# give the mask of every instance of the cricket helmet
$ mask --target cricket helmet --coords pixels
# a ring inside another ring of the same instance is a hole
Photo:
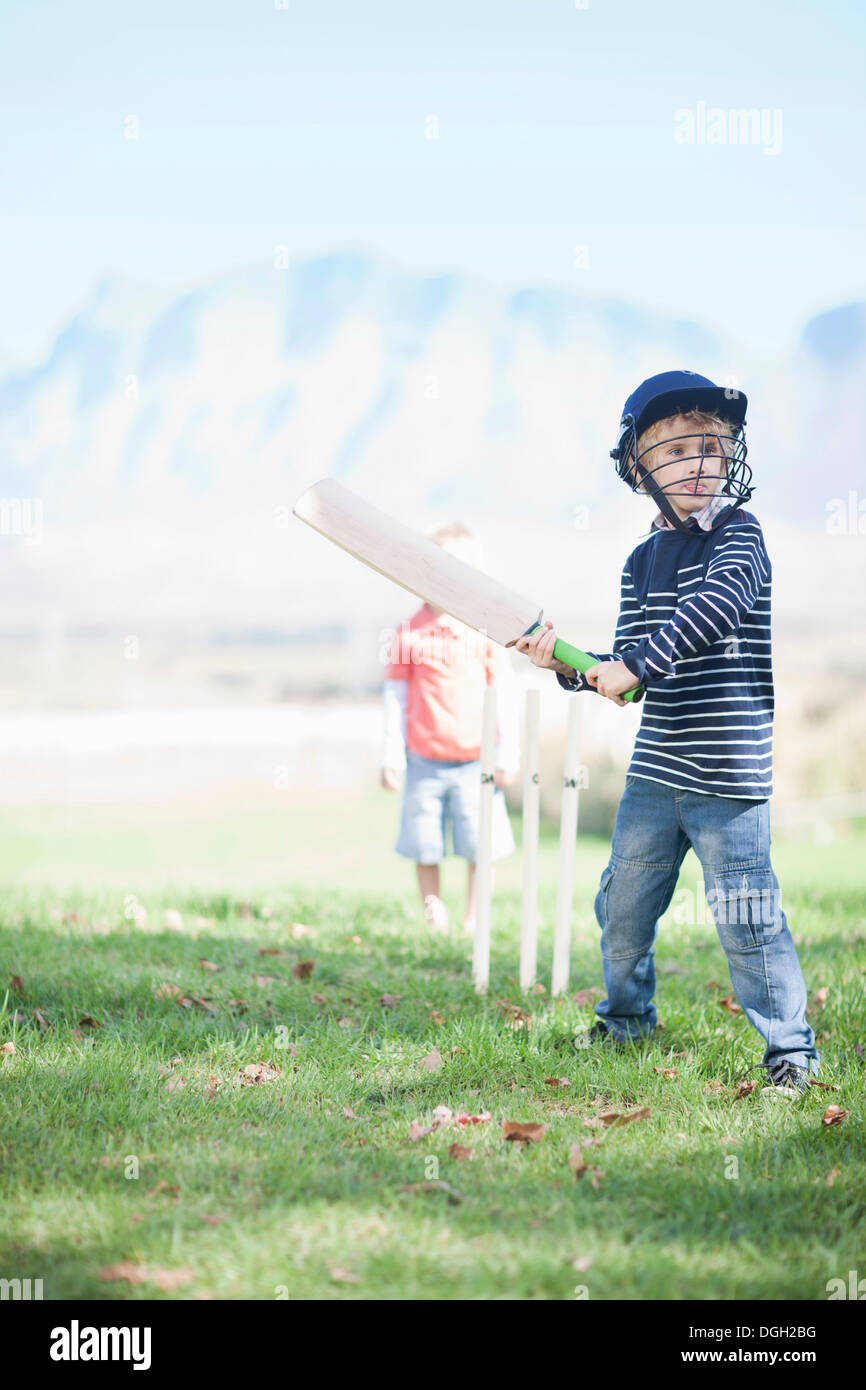
[[[649,427],[664,418],[698,410],[714,414],[729,423],[730,433],[717,436],[699,432],[675,437],[695,441],[695,457],[701,459],[699,476],[722,478],[721,494],[731,498],[731,502],[714,521],[714,529],[739,505],[750,500],[752,470],[746,462],[745,421],[747,400],[743,392],[718,386],[707,378],[690,370],[662,372],[646,380],[629,396],[623,408],[617,441],[610,454],[615,461],[617,473],[636,492],[643,483],[664,515],[676,529],[689,534],[694,533],[674,511],[669,501],[670,489],[665,492],[654,475],[658,470],[647,457],[656,445],[637,452],[638,440]],[[724,474],[704,472],[707,461],[706,439],[718,438],[726,460]]]

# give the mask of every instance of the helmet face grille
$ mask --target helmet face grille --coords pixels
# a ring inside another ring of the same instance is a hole
[[[651,496],[663,491],[666,498],[695,497],[698,487],[707,498],[717,493],[730,497],[735,502],[747,502],[751,497],[752,470],[746,461],[747,447],[742,426],[732,434],[697,432],[660,440],[644,449],[635,459],[637,443],[634,418],[626,415],[621,422],[619,439],[611,455],[615,460],[618,476],[636,492],[644,485]],[[685,443],[689,451],[674,461],[656,462],[649,457],[660,448]],[[683,478],[673,487],[665,480],[674,464],[680,464],[687,460],[697,465],[687,480]]]

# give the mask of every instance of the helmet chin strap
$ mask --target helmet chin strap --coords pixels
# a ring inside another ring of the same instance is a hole
[[[686,535],[694,535],[694,529],[687,525],[688,518],[684,520],[678,516],[663,490],[655,481],[651,474],[639,461],[634,465],[639,471],[643,482],[662,513],[675,529]],[[735,497],[729,506],[719,513],[714,521],[712,529],[716,529],[739,504]]]
[[[641,463],[637,462],[634,466],[640,471],[641,479],[661,511],[674,528],[686,535],[694,535],[694,530],[687,525],[685,521],[677,515],[664,492]]]

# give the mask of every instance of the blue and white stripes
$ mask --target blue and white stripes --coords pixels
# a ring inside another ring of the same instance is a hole
[[[737,509],[715,531],[686,534],[674,529],[655,529],[629,556],[622,573],[620,613],[612,653],[597,656],[598,661],[622,659],[646,689],[642,718],[628,772],[683,789],[742,798],[764,798],[772,794],[772,729],[774,700],[771,647],[771,568],[760,525],[752,514]],[[558,674],[558,681],[566,690],[592,689],[581,675],[571,680]]]

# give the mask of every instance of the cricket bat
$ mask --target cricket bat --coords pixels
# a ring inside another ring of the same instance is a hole
[[[369,567],[507,648],[540,626],[544,611],[538,603],[513,591],[369,503],[334,479],[325,478],[310,486],[292,508],[297,517]],[[594,658],[557,637],[553,656],[582,673],[597,664]],[[626,701],[641,701],[645,692],[638,686],[622,695]]]

